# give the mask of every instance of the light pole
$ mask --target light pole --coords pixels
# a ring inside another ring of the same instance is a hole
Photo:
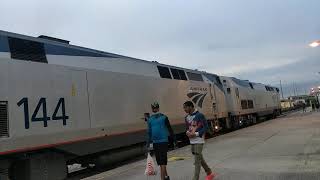
[[[317,99],[317,103],[319,104],[319,97],[320,93],[319,95],[320,90],[320,86],[318,86],[318,91],[316,95]]]
[[[282,99],[284,99],[283,92],[281,79],[280,81],[280,85],[281,91]]]
[[[316,100],[317,100],[317,104],[319,104],[319,100],[320,90],[320,86],[318,86],[317,90],[318,90],[316,93],[313,87],[311,90],[312,93],[315,92]],[[308,45],[313,48],[320,46],[320,40],[317,40],[313,42]],[[317,73],[320,74],[320,72]]]

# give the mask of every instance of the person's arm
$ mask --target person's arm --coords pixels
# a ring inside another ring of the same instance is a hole
[[[166,126],[171,137],[174,138],[174,133],[170,123],[168,117],[166,117],[165,122]]]
[[[149,146],[149,144],[150,144],[152,140],[151,141],[152,134],[152,130],[151,125],[149,119],[148,121],[148,139],[147,146]]]
[[[171,138],[172,138],[173,142],[173,147],[176,148],[177,144],[177,142],[176,137],[172,128],[169,120],[167,116],[165,122],[166,125]]]
[[[189,122],[187,120],[187,115],[185,118],[186,132],[189,131]]]
[[[200,114],[196,117],[197,119],[202,125],[202,127],[198,129],[197,130],[195,134],[195,135],[199,137],[203,137],[203,136],[206,132],[208,128],[208,124],[206,119],[204,115],[202,114]]]

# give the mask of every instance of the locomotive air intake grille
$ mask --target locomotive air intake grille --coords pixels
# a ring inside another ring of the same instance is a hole
[[[4,101],[0,101],[0,138],[5,137],[9,137],[9,130],[8,113],[8,103]]]

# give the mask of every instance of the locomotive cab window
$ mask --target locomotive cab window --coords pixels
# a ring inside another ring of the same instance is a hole
[[[254,84],[250,83],[249,84],[252,90],[253,89],[254,89],[253,85]]]
[[[227,88],[227,93],[230,94],[231,94],[231,89],[229,88]]]
[[[249,109],[253,109],[254,108],[253,101],[254,100],[248,100],[248,107]]]
[[[173,68],[170,68],[173,78],[173,79],[177,79],[180,80],[180,76],[178,70]]]
[[[189,72],[187,72],[187,73],[189,80],[199,81],[203,81],[202,75],[200,74]]]
[[[217,82],[222,85],[220,78],[217,76],[216,79]]]
[[[248,109],[248,101],[246,100],[241,100],[241,105],[242,109]]]
[[[239,89],[237,88],[235,88],[235,92],[237,97],[239,98]]]
[[[11,54],[11,58],[14,59],[30,61],[45,63],[48,63],[43,43],[27,40],[23,39],[8,37],[9,46]]]
[[[181,80],[187,80],[187,78],[185,72],[182,70],[178,70],[178,72],[180,76]]]
[[[175,68],[170,68],[173,78],[179,80],[187,80],[185,73],[183,70],[173,69]]]
[[[161,79],[162,78],[172,79],[169,69],[169,68],[161,66],[157,66]]]
[[[266,86],[265,87],[267,91],[271,91],[270,87]]]

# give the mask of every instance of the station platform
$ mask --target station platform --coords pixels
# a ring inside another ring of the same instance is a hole
[[[272,120],[268,121],[207,140],[203,153],[206,160],[213,170],[217,175],[216,180],[272,180],[276,179],[287,180],[316,180],[320,179],[320,112],[310,112],[304,113],[300,111]],[[90,177],[83,179],[86,180],[160,180],[159,167],[157,176],[148,177],[144,175],[146,160],[142,160]],[[182,148],[169,152],[168,172],[170,176],[171,180],[191,180],[193,173],[193,157],[190,151],[190,145]],[[205,179],[205,172],[201,170],[201,179]]]

